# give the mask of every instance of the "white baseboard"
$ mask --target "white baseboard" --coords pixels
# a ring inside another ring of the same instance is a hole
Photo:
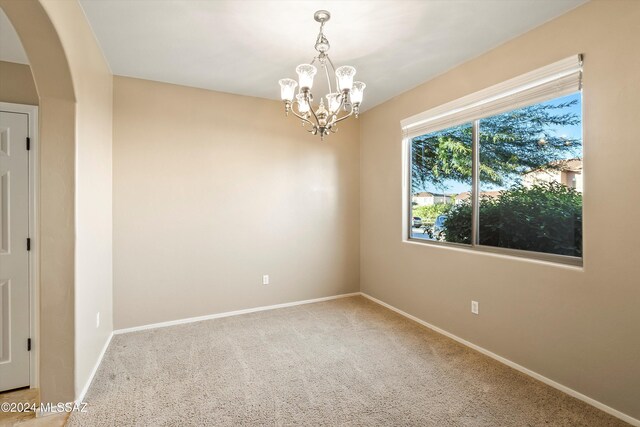
[[[92,370],[90,375],[85,384],[81,392],[77,398],[75,402],[78,403],[82,403],[87,392],[100,365],[106,352],[109,345],[113,337],[114,333],[112,332],[109,336],[103,347],[97,360]]]
[[[393,306],[360,291],[362,296],[428,328],[492,358],[527,375],[582,401],[624,421],[634,426],[640,427],[640,420],[632,417],[572,389],[531,370],[468,341],[461,338],[403,311]]]
[[[114,335],[165,327],[196,322],[207,320],[239,315],[275,309],[320,302],[342,298],[361,295],[359,291],[353,293],[343,294],[319,298],[272,305],[219,313],[195,317],[188,318],[169,321],[133,327],[115,330],[113,332]]]
[[[60,413],[69,412],[69,408],[78,407],[78,405],[82,405],[85,396],[102,361],[114,334],[112,332],[105,343],[93,368],[80,394],[74,402],[68,402],[60,405],[64,405],[61,407],[52,407],[50,410],[44,411],[39,408],[36,411],[36,418],[44,417]]]

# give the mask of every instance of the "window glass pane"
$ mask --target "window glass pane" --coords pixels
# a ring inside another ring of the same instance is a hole
[[[411,142],[411,182],[412,186],[411,209],[411,237],[416,239],[433,240],[471,244],[471,207],[470,200],[472,169],[472,124],[469,123],[413,138]]]
[[[529,106],[480,120],[480,181],[479,244],[498,247],[582,257],[582,136],[581,93],[576,93],[549,101]]]

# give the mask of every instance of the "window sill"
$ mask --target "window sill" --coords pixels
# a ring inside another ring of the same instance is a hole
[[[578,270],[583,271],[583,258],[554,254],[526,251],[514,249],[502,248],[479,245],[474,246],[465,244],[425,240],[405,237],[403,243],[413,244],[411,245],[438,247],[447,250],[455,251],[516,260],[560,267],[566,267]]]

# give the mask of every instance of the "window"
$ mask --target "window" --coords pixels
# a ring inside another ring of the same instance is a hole
[[[491,251],[580,265],[582,256],[582,168],[581,58],[573,57],[403,121],[403,129],[408,146],[409,160],[407,180],[409,227],[406,237],[411,240],[440,244],[454,244],[476,250]]]
[[[469,244],[471,240],[471,216],[459,219],[461,228],[455,239],[445,233],[447,214],[463,196],[470,197],[472,186],[472,124],[468,123],[413,138],[411,142],[411,178],[412,186],[411,207],[413,219],[410,236],[414,239],[446,241]]]

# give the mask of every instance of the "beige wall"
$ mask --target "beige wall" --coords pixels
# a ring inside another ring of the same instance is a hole
[[[0,61],[0,102],[5,102],[32,105],[39,105],[38,95],[29,65]]]
[[[116,329],[190,317],[359,291],[359,170],[358,123],[352,120],[324,142],[306,133],[297,120],[285,117],[280,102],[121,77],[115,77],[114,88],[114,320]],[[263,274],[270,274],[271,284],[261,285]]]
[[[640,181],[640,145],[635,127],[640,111],[640,57],[636,54],[640,37],[640,1],[593,1],[363,114],[361,125],[361,289],[367,293],[454,334],[636,418],[640,418],[640,308],[640,201],[629,193]],[[569,268],[558,265],[402,242],[401,143],[400,120],[422,111],[577,53],[584,53],[584,268]],[[480,301],[480,316],[470,313],[470,300]],[[615,186],[610,180],[615,175]]]
[[[106,61],[78,2],[48,0],[43,3],[57,30],[69,62],[77,100],[76,112],[75,217],[75,316],[75,395],[77,398],[85,386],[105,344],[113,331],[112,272],[112,99],[112,76]],[[96,315],[100,312],[100,327],[96,328]]]

